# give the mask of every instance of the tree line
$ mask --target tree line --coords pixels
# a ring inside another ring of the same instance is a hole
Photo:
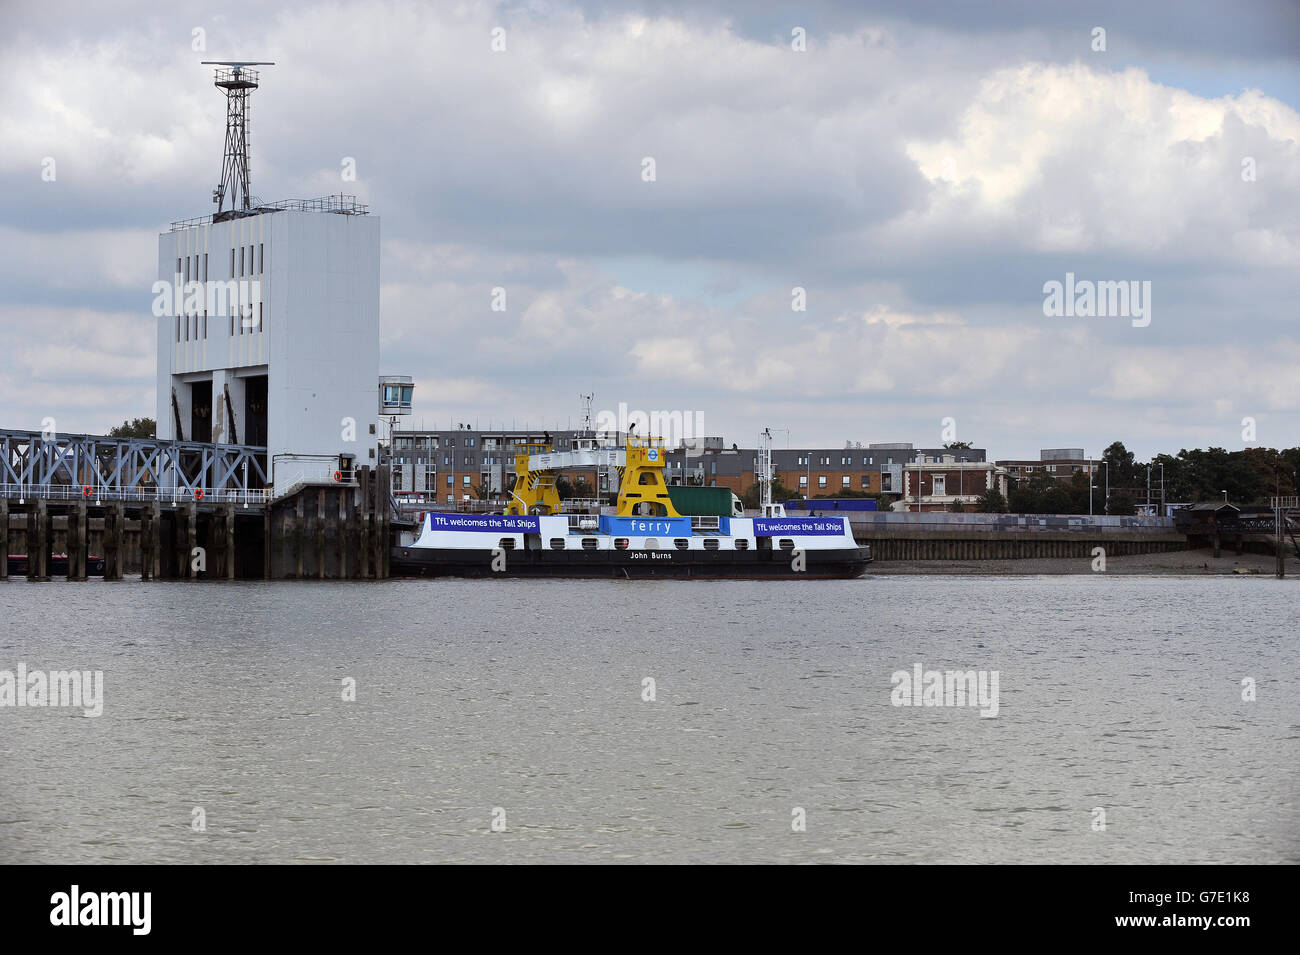
[[[1300,446],[1281,450],[1253,447],[1234,452],[1221,448],[1181,450],[1176,454],[1157,454],[1148,461],[1140,461],[1118,440],[1105,449],[1093,477],[1091,513],[1129,516],[1146,503],[1193,504],[1226,499],[1237,506],[1267,505],[1273,496],[1295,496],[1300,485]],[[1005,500],[995,491],[981,499],[976,509],[982,511],[1040,514],[1089,514],[1089,476],[1080,470],[1067,481],[1060,481],[1041,469],[1012,483]]]

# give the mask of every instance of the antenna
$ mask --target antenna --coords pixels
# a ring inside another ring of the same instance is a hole
[[[227,99],[227,116],[225,146],[221,180],[211,199],[219,206],[213,217],[214,223],[250,213],[249,139],[248,94],[259,87],[258,71],[247,68],[254,66],[275,65],[272,61],[201,61],[203,65],[216,65],[214,86],[225,91]]]
[[[583,403],[583,426],[584,432],[591,433],[591,416],[592,404],[594,397],[594,392],[587,394],[580,394],[579,396]]]
[[[771,486],[773,478],[772,471],[772,436],[770,428],[765,428],[759,438],[759,459],[760,507],[764,517],[771,516]]]

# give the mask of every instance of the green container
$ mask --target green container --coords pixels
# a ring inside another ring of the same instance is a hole
[[[710,487],[669,485],[667,489],[671,501],[680,515],[687,516],[713,516],[728,517],[732,515],[732,491],[726,487]]]

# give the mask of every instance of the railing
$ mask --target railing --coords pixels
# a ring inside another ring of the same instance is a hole
[[[59,499],[69,493],[61,490],[39,491],[35,489],[69,487],[79,492],[88,486],[101,497],[117,500],[164,500],[173,495],[185,496],[201,488],[208,497],[216,492],[261,493],[268,483],[265,447],[216,444],[211,443],[0,429],[0,486],[8,488],[7,496],[29,496]]]
[[[717,516],[697,515],[691,517],[692,530],[720,530],[720,518]]]
[[[225,88],[258,88],[259,72],[247,67],[234,67],[232,68],[220,68],[215,71],[214,85]]]
[[[423,512],[454,513],[501,514],[507,506],[507,500],[483,500],[457,501],[446,503],[435,498],[416,500],[408,498],[395,498],[394,502],[399,512],[404,515],[417,514]]]
[[[21,502],[27,499],[66,501],[84,500],[93,505],[98,505],[105,501],[114,502],[134,502],[185,503],[191,501],[202,504],[226,503],[263,506],[269,497],[266,490],[220,489],[209,489],[202,487],[142,487],[120,488],[108,486],[52,484],[46,485],[16,484],[0,484],[0,497],[15,498]]]
[[[1173,528],[1174,518],[1107,515],[1055,515],[955,512],[936,510],[915,512],[873,511],[841,511],[856,524],[882,524],[908,526],[936,524],[950,526],[966,525],[973,529],[1011,527],[1075,528],[1080,527],[1126,527]]]
[[[666,449],[665,439],[661,436],[647,435],[638,435],[630,434],[627,439],[627,446],[629,449],[634,448],[653,448]]]
[[[286,199],[267,203],[259,202],[256,207],[246,211],[248,215],[280,211],[295,211],[322,212],[349,215],[368,215],[368,205],[359,203],[356,196],[339,194],[312,199]],[[187,219],[171,221],[169,230],[172,232],[207,224],[212,222],[212,215],[207,215]]]
[[[428,509],[433,510],[454,510],[459,512],[488,514],[502,512],[508,503],[503,499],[490,500],[474,499],[469,501],[462,501],[453,506],[440,508],[436,505]]]
[[[1204,536],[1217,530],[1220,534],[1259,534],[1272,535],[1277,533],[1277,517],[1276,513],[1265,515],[1244,515],[1208,523],[1187,521],[1180,525],[1180,530],[1189,534]],[[1282,520],[1283,530],[1291,534],[1300,528],[1300,521],[1284,514]]]
[[[272,477],[274,485],[274,499],[280,499],[305,486],[333,485],[356,486],[355,478],[349,474],[345,475],[339,468],[339,457],[335,455],[324,455],[285,453],[272,456]]]

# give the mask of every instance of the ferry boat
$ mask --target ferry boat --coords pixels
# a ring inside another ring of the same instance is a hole
[[[662,438],[628,436],[626,448],[605,446],[597,436],[575,440],[576,450],[559,452],[545,444],[516,455],[514,485],[504,514],[426,512],[415,540],[392,548],[389,571],[395,576],[642,578],[778,578],[801,579],[853,578],[863,575],[871,559],[869,547],[859,546],[845,515],[792,517],[770,499],[771,468],[770,433],[761,449],[764,496],[757,516],[745,517],[734,497],[711,513],[681,514],[663,477],[666,455]],[[620,474],[616,507],[604,508],[593,502],[576,510],[565,510],[555,488],[558,474],[568,467]]]

